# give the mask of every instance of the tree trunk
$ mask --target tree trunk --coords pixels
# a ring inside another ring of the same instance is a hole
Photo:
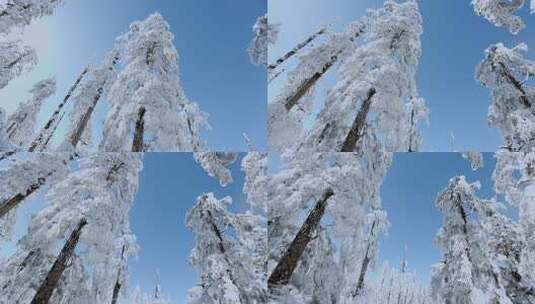
[[[29,186],[24,193],[19,193],[12,197],[4,201],[0,205],[0,218],[4,217],[6,214],[12,210],[20,203],[29,196],[39,189],[45,184],[47,178],[51,176],[54,173],[52,172],[47,175],[43,177],[38,178],[37,182]]]
[[[41,285],[38,290],[31,303],[32,304],[48,304],[49,301],[60,279],[62,274],[66,268],[68,262],[71,258],[77,245],[83,228],[87,223],[86,219],[82,217],[77,227],[71,234],[57,258],[54,264],[48,273],[46,278]]]
[[[107,79],[102,82],[100,86],[97,90],[96,94],[93,99],[93,101],[91,105],[86,111],[79,122],[77,123],[76,130],[71,136],[69,140],[74,149],[76,148],[88,124],[96,106],[98,102],[102,96],[104,89],[104,87],[108,79]],[[108,68],[111,72],[119,60],[119,56],[117,55],[113,58],[112,65]]]
[[[144,118],[146,111],[144,107],[142,106],[139,110],[138,115],[138,119],[136,123],[136,125],[133,143],[132,148],[132,152],[143,152],[143,145],[144,145],[143,141],[144,129]]]
[[[415,149],[416,151],[415,147],[412,146],[414,137],[414,135],[416,128],[414,118],[415,120],[415,111],[413,108],[411,111],[410,125],[411,123],[409,138],[409,143],[408,152],[413,153],[411,152],[416,152]]]
[[[530,108],[532,106],[530,101],[528,100],[526,92],[522,86],[522,83],[515,78],[505,66],[502,62],[499,62],[500,67],[505,77],[516,89],[522,93],[520,97],[521,102],[525,107]]]
[[[8,151],[1,154],[0,155],[0,161],[2,161],[9,158],[10,157],[15,154],[16,154],[17,151],[15,150],[11,150],[13,151]]]
[[[310,213],[299,231],[278,263],[268,280],[268,288],[272,289],[280,285],[287,285],[295,268],[309,242],[312,240],[313,234],[318,228],[320,221],[324,214],[327,204],[327,200],[335,194],[332,189],[327,189],[316,203],[315,207]]]
[[[364,101],[361,107],[345,140],[342,146],[341,152],[353,152],[355,149],[357,143],[363,135],[363,131],[366,120],[372,103],[372,99],[376,93],[375,88],[371,88],[368,92],[367,98]]]
[[[365,256],[362,263],[360,272],[356,288],[353,294],[353,297],[357,297],[363,289],[365,276],[371,259],[369,256],[371,244],[371,239],[369,243],[368,243],[366,251]],[[376,224],[375,220],[372,225],[370,234],[370,238],[374,238],[374,232]]]
[[[290,51],[278,59],[277,59],[275,63],[268,65],[268,71],[270,71],[274,70],[281,64],[296,54],[297,52],[305,47],[319,36],[325,33],[327,28],[323,27],[317,32],[308,37],[306,40],[298,44]]]
[[[61,111],[68,101],[88,71],[88,68],[85,68],[79,76],[74,84],[69,90],[67,94],[64,98],[63,102],[61,102],[56,110],[52,115],[43,129],[38,136],[32,143],[29,148],[29,152],[34,152],[39,146],[43,145],[44,138],[48,130],[54,126],[60,115]],[[41,149],[45,149],[42,146]]]
[[[118,270],[117,278],[114,286],[111,304],[116,304],[118,299],[119,293],[122,286],[121,281],[120,283],[121,269],[120,267]],[[127,246],[123,245],[122,250],[121,256],[124,261],[124,259],[125,247]]]
[[[336,55],[332,56],[330,61],[324,65],[321,71],[316,73],[309,78],[303,81],[295,93],[289,97],[285,101],[285,106],[288,112],[292,110],[293,107],[297,105],[298,102],[319,80],[337,61],[341,52],[338,52]]]
[[[71,136],[69,140],[69,141],[73,148],[76,148],[89,122],[95,108],[103,92],[103,87],[101,87],[97,90],[97,94],[94,96],[93,101],[91,105],[86,111],[79,122],[77,123],[76,130]]]

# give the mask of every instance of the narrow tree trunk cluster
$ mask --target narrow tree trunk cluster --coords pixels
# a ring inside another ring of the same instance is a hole
[[[61,251],[49,272],[48,273],[46,278],[41,285],[38,290],[31,303],[32,304],[48,304],[50,299],[52,296],[63,273],[67,266],[68,261],[71,259],[77,245],[82,232],[82,228],[88,223],[83,217],[78,224],[77,228],[73,231]]]
[[[317,229],[324,214],[327,204],[328,199],[334,195],[333,189],[326,189],[309,215],[299,231],[275,268],[268,280],[268,288],[273,289],[279,286],[288,284],[293,272],[297,266],[298,262],[306,248],[312,239],[314,233]]]
[[[324,27],[317,32],[310,36],[304,41],[298,44],[290,51],[278,59],[277,58],[276,62],[268,65],[268,71],[270,71],[274,70],[280,65],[293,56],[300,50],[307,46],[309,44],[319,36],[324,34],[325,33],[327,29]]]
[[[32,143],[29,148],[29,152],[34,152],[38,148],[44,150],[46,146],[45,141],[50,139],[44,139],[50,129],[57,125],[60,115],[61,111],[68,101],[82,80],[84,76],[88,73],[88,68],[85,68],[79,76],[74,84],[69,90],[63,101],[59,105],[55,112],[53,113],[51,117],[48,121],[43,129],[37,137]],[[50,132],[50,138],[54,132]]]

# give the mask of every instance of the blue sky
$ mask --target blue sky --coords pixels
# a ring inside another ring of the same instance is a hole
[[[36,47],[41,62],[36,70],[14,80],[8,87],[0,91],[0,106],[5,107],[10,114],[20,101],[24,101],[30,96],[26,92],[39,80],[56,74],[58,82],[57,94],[48,100],[40,116],[41,121],[46,120],[84,67],[90,63],[98,64],[105,53],[111,49],[116,36],[127,30],[131,22],[144,19],[151,13],[159,11],[170,24],[180,56],[180,68],[182,84],[189,99],[198,103],[203,111],[209,113],[212,130],[203,133],[203,137],[212,149],[245,151],[245,144],[242,133],[247,133],[257,148],[264,150],[266,133],[265,120],[266,80],[265,69],[251,64],[246,50],[253,37],[252,27],[258,16],[265,14],[267,7],[265,0],[150,0],[109,1],[103,0],[82,1],[68,0],[57,10],[55,15],[38,20],[28,27],[24,37],[26,43]],[[97,121],[103,121],[106,107],[102,102],[96,114]]]
[[[476,65],[483,59],[484,51],[489,45],[499,42],[511,47],[523,41],[530,47],[529,58],[535,58],[535,19],[529,12],[527,5],[519,13],[528,27],[515,36],[511,35],[506,29],[496,27],[481,17],[475,15],[469,0],[460,1],[418,1],[424,21],[424,33],[422,37],[423,54],[420,63],[417,78],[420,95],[425,98],[431,111],[430,124],[422,128],[423,140],[422,151],[450,151],[450,134],[454,134],[454,149],[460,150],[496,151],[501,142],[498,132],[488,126],[486,117],[490,99],[490,91],[477,83],[474,77]],[[268,0],[270,22],[281,23],[281,30],[278,43],[270,47],[270,62],[276,59],[323,25],[329,25],[332,30],[339,31],[352,21],[360,19],[368,8],[382,7],[383,0],[291,0]],[[327,90],[333,86],[336,81],[334,70],[331,70],[320,83],[316,92],[316,114],[323,102]],[[280,77],[270,85],[268,92],[270,99],[276,94],[285,77]]]

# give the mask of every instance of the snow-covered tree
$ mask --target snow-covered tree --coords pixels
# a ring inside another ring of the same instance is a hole
[[[508,29],[512,34],[516,34],[524,28],[525,24],[519,16],[513,14],[524,6],[525,0],[472,0],[472,4],[474,7],[475,14],[482,16],[490,22],[499,27],[503,26],[508,28]]]
[[[420,35],[422,34],[422,20],[416,1],[407,1],[400,4],[387,0],[382,8],[369,12],[365,19],[364,45],[356,49],[344,62],[341,68],[339,81],[328,95],[325,106],[317,118],[313,128],[306,135],[301,149],[319,151],[339,151],[346,152],[355,151],[365,138],[365,132],[384,138],[384,144],[387,151],[407,151],[410,145],[409,141],[412,134],[410,126],[415,124],[411,119],[405,108],[407,103],[418,96],[416,85],[416,72],[421,51]],[[419,147],[411,147],[416,152]]]
[[[226,186],[232,182],[232,176],[229,167],[236,161],[237,157],[237,153],[215,152],[198,152],[194,154],[195,161],[200,164],[202,168],[206,171],[209,176],[217,178],[222,186]]]
[[[479,183],[469,184],[463,175],[450,179],[449,186],[440,192],[436,201],[436,206],[445,216],[443,225],[437,235],[436,243],[443,253],[443,259],[439,264],[435,265],[433,270],[432,285],[434,295],[443,300],[445,304],[454,303],[512,303],[507,296],[500,280],[499,273],[492,259],[484,231],[479,223],[473,220],[473,216],[485,208],[484,202],[477,197],[475,192],[479,187]]]
[[[29,25],[34,20],[46,16],[52,15],[54,11],[63,1],[61,0],[6,0],[5,3],[0,3],[0,34],[6,34],[13,30],[13,28],[21,28]]]
[[[32,70],[37,64],[37,56],[35,50],[28,46],[22,46],[20,40],[16,40],[12,41],[0,41],[0,89],[6,87],[10,81],[19,76],[23,73]],[[0,24],[0,29],[4,28]]]
[[[421,51],[420,36],[422,32],[422,21],[416,1],[409,0],[402,3],[386,0],[383,8],[368,11],[367,15],[362,21],[353,23],[343,33],[333,35],[330,41],[310,51],[301,61],[298,66],[289,76],[289,80],[279,95],[268,105],[269,135],[269,144],[272,149],[280,151],[288,149],[324,151],[336,151],[351,152],[358,148],[366,134],[384,138],[384,144],[389,151],[417,151],[418,136],[414,131],[419,119],[424,118],[426,112],[423,100],[419,98],[416,86],[416,72]],[[312,105],[310,98],[303,100],[326,71],[334,65],[340,58],[344,59],[339,72],[338,82],[329,92],[323,109],[317,117],[311,131],[302,131],[303,120],[309,115]],[[355,41],[356,36],[361,36],[365,43],[357,48]]]
[[[12,144],[24,150],[32,140],[36,131],[37,117],[45,100],[56,92],[56,81],[55,76],[38,82],[29,92],[33,95],[26,103],[20,103],[15,112],[8,117],[6,128],[7,135]]]
[[[196,234],[196,244],[191,254],[190,259],[191,264],[198,270],[200,279],[197,286],[189,290],[187,303],[209,304],[214,303],[224,304],[237,303],[265,303],[265,287],[259,273],[254,272],[256,265],[250,256],[250,252],[243,240],[247,240],[246,235],[253,233],[257,237],[266,238],[260,234],[266,230],[258,230],[253,227],[258,225],[252,216],[248,215],[242,216],[235,215],[227,210],[232,201],[230,196],[218,201],[213,194],[209,193],[199,197],[196,204],[189,212],[186,218],[186,226]],[[228,232],[229,228],[234,231],[235,236]]]
[[[60,154],[36,154],[18,154],[21,156],[16,159],[14,163],[3,169],[0,172],[0,240],[9,238],[13,226],[16,218],[16,212],[18,205],[39,192],[46,184],[50,185],[55,183],[67,173],[68,155]]]
[[[511,151],[530,151],[535,145],[535,128],[534,91],[533,87],[525,82],[535,75],[535,62],[524,58],[524,54],[527,50],[526,44],[520,44],[510,50],[501,43],[489,47],[485,53],[485,58],[477,68],[476,77],[482,84],[492,90],[492,98],[488,116],[490,125],[497,128],[504,140],[505,148]]]
[[[346,58],[355,48],[355,39],[361,35],[364,29],[364,24],[360,22],[352,22],[342,33],[335,33],[331,34],[327,37],[327,41],[313,48],[306,53],[298,57],[298,62],[295,68],[289,72],[285,84],[278,95],[273,100],[268,103],[268,141],[270,148],[279,151],[284,150],[284,147],[291,146],[302,132],[302,123],[311,111],[313,102],[313,90],[315,86],[319,81],[337,62]]]
[[[248,51],[250,58],[251,62],[257,65],[267,65],[268,55],[268,45],[276,42],[279,31],[280,25],[276,24],[269,23],[267,13],[266,15],[259,17],[253,27],[253,32],[255,33],[255,37],[250,44]]]
[[[345,153],[287,153],[282,156],[283,167],[279,172],[272,174],[266,184],[268,200],[268,236],[269,246],[268,265],[269,285],[272,300],[283,303],[289,298],[301,297],[309,300],[302,303],[336,303],[343,299],[347,299],[357,288],[361,271],[365,278],[366,272],[362,266],[368,267],[375,258],[376,248],[374,238],[384,230],[378,227],[372,229],[374,221],[369,221],[373,208],[380,207],[378,191],[390,162],[390,154],[370,149],[369,154]],[[333,237],[340,239],[344,248],[340,263],[336,263]],[[366,243],[362,240],[367,238],[370,242]]]
[[[127,33],[119,37],[119,51],[121,55],[120,63],[124,66],[107,94],[111,107],[104,124],[102,141],[100,145],[100,151],[131,151],[135,152],[146,151],[203,151],[203,144],[199,138],[200,129],[206,122],[207,115],[201,112],[197,104],[188,101],[180,84],[178,60],[177,51],[173,43],[174,35],[170,32],[169,25],[160,14],[155,13],[143,21],[134,22]]]
[[[56,291],[62,281],[66,287],[77,283],[69,280],[83,276],[89,293],[83,296],[91,298],[89,303],[110,303],[117,280],[124,286],[126,275],[124,258],[135,253],[137,247],[134,236],[129,232],[129,223],[128,212],[137,189],[138,173],[141,168],[141,162],[138,155],[110,153],[94,155],[81,160],[78,168],[59,182],[55,183],[45,197],[50,204],[32,218],[28,228],[28,233],[19,241],[17,252],[8,259],[4,272],[13,273],[12,267],[19,267],[11,261],[21,260],[37,251],[42,257],[26,267],[24,273],[15,276],[2,283],[5,303],[28,302],[39,288],[38,297],[58,296]],[[73,256],[80,260],[80,264],[91,268],[91,271],[84,271],[77,276],[63,276],[66,261],[70,260]],[[52,259],[46,257],[56,257],[58,241],[62,242],[71,231],[71,237],[66,241],[60,254],[51,267]],[[73,294],[61,294],[61,296],[72,298]],[[76,250],[83,245],[84,251]],[[32,276],[20,277],[28,274]]]

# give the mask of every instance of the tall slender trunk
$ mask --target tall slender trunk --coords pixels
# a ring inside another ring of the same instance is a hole
[[[357,142],[359,141],[363,134],[363,131],[368,114],[372,103],[372,99],[376,93],[375,88],[371,88],[368,92],[368,94],[361,107],[344,142],[342,146],[341,152],[352,152],[355,150]]]
[[[274,70],[281,64],[296,54],[297,52],[305,47],[318,37],[326,32],[327,29],[323,26],[320,30],[310,36],[305,40],[302,42],[298,44],[291,50],[278,59],[277,58],[276,62],[268,65],[268,71],[270,71]]]
[[[502,62],[499,62],[500,67],[502,71],[503,75],[513,87],[519,91],[522,95],[520,96],[520,100],[523,105],[528,108],[531,108],[532,105],[527,96],[527,94],[520,81],[515,78]]]
[[[118,299],[119,293],[122,286],[120,279],[121,277],[121,268],[119,267],[116,280],[113,291],[111,304],[116,304]],[[124,255],[126,246],[124,245],[123,244],[121,256],[124,262],[125,257]]]
[[[79,76],[73,86],[69,90],[67,94],[64,98],[62,102],[58,106],[58,107],[46,124],[43,129],[37,137],[31,144],[29,148],[29,152],[33,152],[39,147],[43,145],[44,138],[48,132],[47,131],[53,127],[57,122],[60,116],[61,111],[68,101],[82,80],[84,76],[88,73],[88,68],[85,68]],[[41,149],[45,149],[42,146]]]
[[[104,87],[109,79],[107,79],[102,82],[97,90],[96,94],[93,98],[92,104],[86,110],[86,111],[80,120],[76,125],[76,130],[71,136],[69,140],[73,148],[76,148],[86,128],[95,109],[97,104],[101,98],[104,91]],[[108,70],[112,71],[116,65],[119,60],[119,56],[117,55],[113,58],[111,66],[108,67]]]
[[[376,221],[374,221],[371,228],[370,235],[370,240],[368,243],[364,259],[363,259],[359,276],[357,283],[357,285],[353,294],[353,297],[357,297],[360,293],[362,290],[364,286],[364,281],[369,264],[371,260],[369,256],[372,243],[372,238],[374,238],[374,232],[376,224]]]
[[[49,272],[48,273],[46,278],[41,285],[38,290],[31,303],[32,304],[48,304],[51,297],[66,267],[68,262],[71,258],[77,245],[82,232],[82,228],[87,224],[86,218],[82,218],[78,224],[77,228],[73,231],[61,251]]]
[[[231,268],[234,263],[229,260],[228,255],[224,242],[223,235],[221,231],[215,222],[212,215],[210,211],[206,211],[206,213],[203,212],[201,216],[206,217],[206,222],[211,230],[216,235],[217,241],[217,246],[219,251],[223,257],[227,266],[226,272],[229,277],[229,279],[232,283],[240,292],[239,296],[240,300],[240,303],[246,303],[243,297],[245,292],[241,290],[240,286],[237,282],[233,272]]]
[[[138,114],[138,118],[136,122],[136,126],[135,130],[133,143],[132,148],[132,152],[143,152],[144,147],[143,149],[144,142],[143,144],[144,127],[145,121],[144,123],[144,118],[146,111],[145,107],[142,106],[139,110]]]
[[[316,231],[325,212],[328,199],[335,194],[332,189],[326,189],[321,198],[317,201],[315,207],[310,213],[297,234],[278,263],[268,279],[268,288],[272,289],[280,285],[284,285],[288,284],[293,272],[297,266],[297,264],[307,246],[312,239],[314,232]]]
[[[94,96],[92,104],[87,108],[85,113],[77,124],[75,132],[70,136],[69,141],[73,148],[77,148],[76,147],[80,141],[83,134],[89,122],[92,115],[97,104],[100,99],[103,92],[103,87],[101,87],[97,90],[97,94]]]
[[[43,177],[38,178],[37,182],[28,186],[24,193],[19,193],[8,199],[3,201],[0,205],[0,218],[4,217],[6,214],[12,210],[19,204],[29,196],[42,187],[45,183],[47,178],[51,176],[55,172],[51,172]]]
[[[411,145],[413,145],[414,135],[416,129],[415,122],[415,111],[413,108],[411,111],[410,124],[412,125],[410,126],[409,143],[408,152],[413,153],[411,152],[415,152],[416,148]]]

